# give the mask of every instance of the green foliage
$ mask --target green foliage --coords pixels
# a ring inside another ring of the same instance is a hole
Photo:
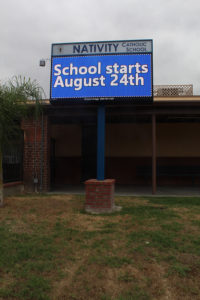
[[[37,275],[32,275],[24,281],[19,283],[20,284],[13,284],[8,288],[0,289],[0,297],[2,297],[8,299],[14,299],[35,300],[50,300],[49,296],[46,294],[48,293],[50,289],[50,285],[48,281],[42,277]]]
[[[169,219],[176,217],[177,217],[177,214],[174,212],[170,210],[165,207],[150,206],[149,204],[148,206],[142,205],[133,206],[135,205],[131,206],[125,206],[119,214],[124,215],[131,215],[135,218],[134,219],[144,220],[149,219],[149,218],[158,220]]]
[[[175,274],[181,277],[187,277],[189,272],[191,271],[190,267],[184,265],[179,263],[176,263],[170,266],[168,271],[167,276]]]
[[[119,268],[123,266],[124,265],[131,264],[132,262],[132,260],[126,257],[112,256],[93,256],[89,258],[89,264],[95,264],[104,266],[108,266],[112,268]]]
[[[26,79],[20,76],[19,77],[15,77],[11,80],[9,80],[6,84],[0,85],[0,149],[11,140],[19,133],[20,129],[19,123],[22,117],[26,116],[28,109],[28,104],[27,106],[28,101],[34,103],[35,115],[38,115],[39,111],[39,102],[42,97],[43,91],[39,86],[36,81],[31,81],[31,79],[26,80]]]
[[[171,222],[173,223],[161,224],[161,226],[162,230],[168,232],[178,232],[182,230],[184,228],[183,224],[181,224],[177,222]]]
[[[27,279],[25,283],[23,283],[23,285],[21,289],[19,289],[17,296],[21,299],[46,300],[50,299],[47,295],[46,293],[49,292],[50,288],[49,281],[43,278],[44,277],[32,275],[31,277]]]
[[[41,267],[41,262],[42,260],[44,265],[46,261],[50,262],[54,255],[56,251],[55,246],[53,242],[54,240],[50,237],[39,234],[16,233],[12,233],[6,225],[0,226],[0,268],[4,267],[8,270],[16,265],[20,261],[24,271],[28,268],[31,268],[31,262],[35,260],[39,260],[39,264]]]
[[[178,245],[176,241],[175,240],[175,235],[171,233],[164,233],[166,232],[155,230],[157,231],[140,231],[134,232],[129,235],[129,239],[128,244],[137,242],[137,243],[145,245],[148,245],[148,247],[155,247],[162,251],[164,251],[167,249],[177,249]]]
[[[200,206],[200,197],[148,197],[144,198],[146,199],[151,203],[157,204],[168,205],[176,207],[187,207],[196,206]]]
[[[116,299],[117,300],[150,300],[151,298],[143,289],[138,286],[134,286],[130,291],[127,291],[121,295],[121,296]]]

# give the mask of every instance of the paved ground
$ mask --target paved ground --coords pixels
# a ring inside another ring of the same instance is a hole
[[[157,187],[157,190],[156,195],[159,196],[200,196],[200,184],[199,187],[183,186],[185,187],[175,186],[167,186]],[[115,195],[122,195],[126,196],[130,195],[134,196],[147,196],[152,195],[152,191],[151,187],[144,186],[132,186],[126,185],[128,186],[116,186],[115,189]],[[84,194],[84,185],[68,185],[70,186],[60,187],[55,189],[50,192],[50,194],[56,193],[64,194],[62,193],[71,194]]]

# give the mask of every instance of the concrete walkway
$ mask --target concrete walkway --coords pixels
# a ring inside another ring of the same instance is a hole
[[[200,185],[199,187],[183,186],[163,186],[157,188],[157,191],[155,196],[200,196]],[[120,186],[116,185],[115,190],[115,195],[120,196],[152,196],[152,191],[151,187],[147,186],[132,186],[126,185]],[[84,185],[69,185],[67,186],[57,187],[50,192],[50,194],[84,194],[85,192]]]

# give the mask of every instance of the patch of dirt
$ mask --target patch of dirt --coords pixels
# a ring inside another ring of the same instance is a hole
[[[200,214],[197,214],[193,216],[193,220],[195,220],[199,221],[200,219]]]
[[[73,195],[57,195],[55,196],[38,196],[11,197],[5,199],[5,206],[0,212],[0,217],[1,219],[5,218],[5,215],[16,216],[21,217],[28,213],[30,217],[31,216],[36,215],[36,217],[43,218],[47,216],[50,217],[60,214],[65,213],[71,213],[77,205],[82,205],[77,201],[73,201]],[[2,211],[5,214],[1,214]]]
[[[51,295],[52,299],[51,297],[52,300],[64,299],[68,299],[66,295],[68,290],[69,290],[72,285],[72,282],[77,271],[83,263],[84,259],[83,257],[80,261],[76,262],[76,264],[72,264],[72,263],[62,269],[63,274],[66,274],[64,278],[59,281],[56,281],[54,284],[52,291],[53,291]]]
[[[95,216],[95,220],[94,217],[89,215],[83,214],[76,214],[76,218],[74,220],[73,224],[75,228],[83,230],[94,231],[99,230],[102,228],[100,227],[104,219],[102,216]]]
[[[172,289],[170,280],[166,277],[166,271],[164,267],[160,264],[155,263],[150,267],[155,271],[153,272],[157,279],[156,280],[154,286],[152,286],[154,290],[158,290],[157,289],[161,291],[161,295],[160,300],[170,300],[175,299],[173,290]]]
[[[181,207],[176,207],[174,208],[170,208],[175,212],[181,214],[181,216],[187,216],[187,215],[190,210],[189,208]]]
[[[9,288],[14,282],[14,280],[11,274],[9,273],[2,273],[1,268],[0,271],[0,288],[3,289],[9,289]],[[0,300],[4,298],[2,298],[0,297]]]

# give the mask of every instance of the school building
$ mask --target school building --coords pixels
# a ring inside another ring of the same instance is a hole
[[[106,135],[105,158],[105,178],[116,179],[116,186],[151,186],[154,194],[158,186],[200,186],[200,143],[199,139],[200,127],[200,96],[193,96],[193,85],[171,85],[169,86],[154,86],[154,101],[150,104],[129,102],[125,104],[106,104]],[[39,120],[27,119],[22,122],[23,136],[23,151],[18,151],[18,155],[14,153],[8,153],[4,155],[4,173],[6,182],[13,181],[22,181],[26,191],[40,191],[61,190],[73,185],[82,185],[87,179],[96,178],[97,134],[97,104],[72,103],[63,105],[51,105],[49,101],[43,101],[43,113]],[[12,173],[15,168],[15,174]]]

